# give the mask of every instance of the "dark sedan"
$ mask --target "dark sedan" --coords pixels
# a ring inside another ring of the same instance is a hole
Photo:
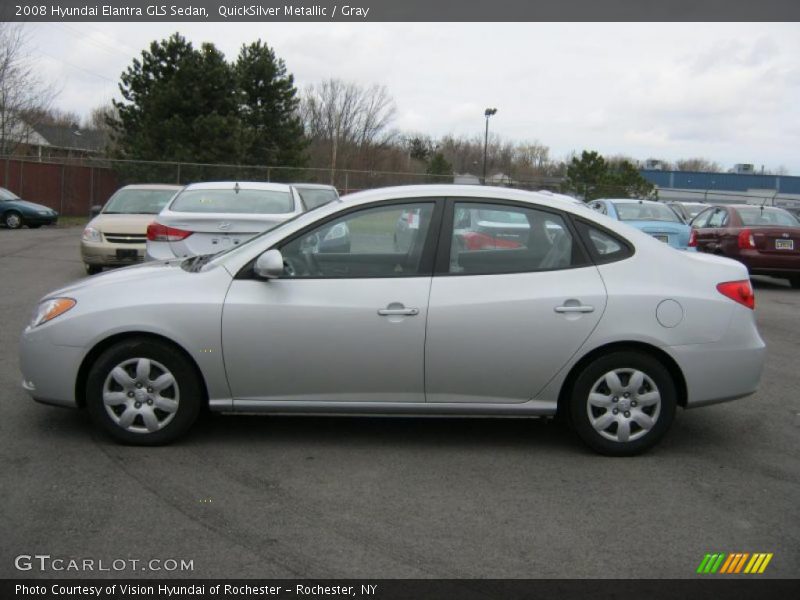
[[[43,225],[55,224],[58,219],[58,213],[46,206],[23,200],[5,188],[0,187],[0,220],[8,229],[18,229],[26,225],[30,228],[37,228]]]
[[[789,279],[793,288],[800,288],[800,221],[790,213],[780,208],[754,205],[721,205],[709,207],[691,221],[692,230],[689,245],[695,246],[698,251],[727,256],[745,264],[751,273]]]

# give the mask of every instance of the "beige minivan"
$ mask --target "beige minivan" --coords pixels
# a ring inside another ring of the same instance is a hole
[[[162,184],[126,185],[115,192],[102,209],[88,224],[82,234],[81,249],[82,259],[88,274],[96,274],[105,267],[128,265],[143,261],[145,252],[147,227],[172,197],[183,186]]]

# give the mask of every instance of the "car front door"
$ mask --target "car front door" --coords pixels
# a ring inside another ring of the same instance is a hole
[[[242,407],[255,402],[330,401],[353,402],[424,402],[424,338],[433,263],[433,248],[442,203],[434,200],[416,200],[358,208],[307,229],[278,245],[285,263],[282,277],[265,281],[246,274],[233,282],[225,302],[222,323],[224,358],[235,406]],[[399,250],[393,241],[399,218],[410,210],[418,214],[418,225],[407,246]],[[349,235],[349,244],[333,244],[335,236]]]
[[[425,355],[426,398],[428,402],[451,403],[520,403],[532,399],[581,347],[599,321],[606,305],[605,287],[597,269],[587,258],[566,216],[556,210],[487,201],[457,200],[448,207],[430,297]],[[464,211],[474,212],[476,217],[499,222],[524,220],[528,224],[526,237],[515,246],[480,249],[465,248],[452,233],[453,213],[463,215]]]

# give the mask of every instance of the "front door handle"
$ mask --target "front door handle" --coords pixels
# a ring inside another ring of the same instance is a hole
[[[415,316],[419,314],[419,309],[415,308],[386,308],[377,310],[378,315],[383,316]]]
[[[554,307],[555,313],[590,313],[594,311],[594,307],[587,305],[565,305],[561,306]]]

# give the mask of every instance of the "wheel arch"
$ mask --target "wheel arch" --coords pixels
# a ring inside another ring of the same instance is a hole
[[[687,406],[688,390],[684,374],[673,358],[667,353],[654,345],[643,342],[631,341],[621,341],[606,344],[593,349],[576,362],[570,370],[562,385],[558,398],[558,415],[567,416],[570,395],[577,378],[584,368],[594,360],[603,355],[616,351],[630,351],[646,353],[660,362],[669,372],[676,386],[677,404],[683,408]]]
[[[85,407],[86,403],[86,387],[89,372],[96,359],[106,350],[120,341],[136,338],[141,338],[159,342],[170,346],[183,355],[189,362],[194,370],[201,387],[204,399],[204,405],[208,405],[208,390],[205,378],[196,361],[186,349],[171,339],[155,333],[138,331],[127,331],[112,335],[96,343],[94,347],[84,357],[78,370],[75,386],[75,401],[78,406]]]

